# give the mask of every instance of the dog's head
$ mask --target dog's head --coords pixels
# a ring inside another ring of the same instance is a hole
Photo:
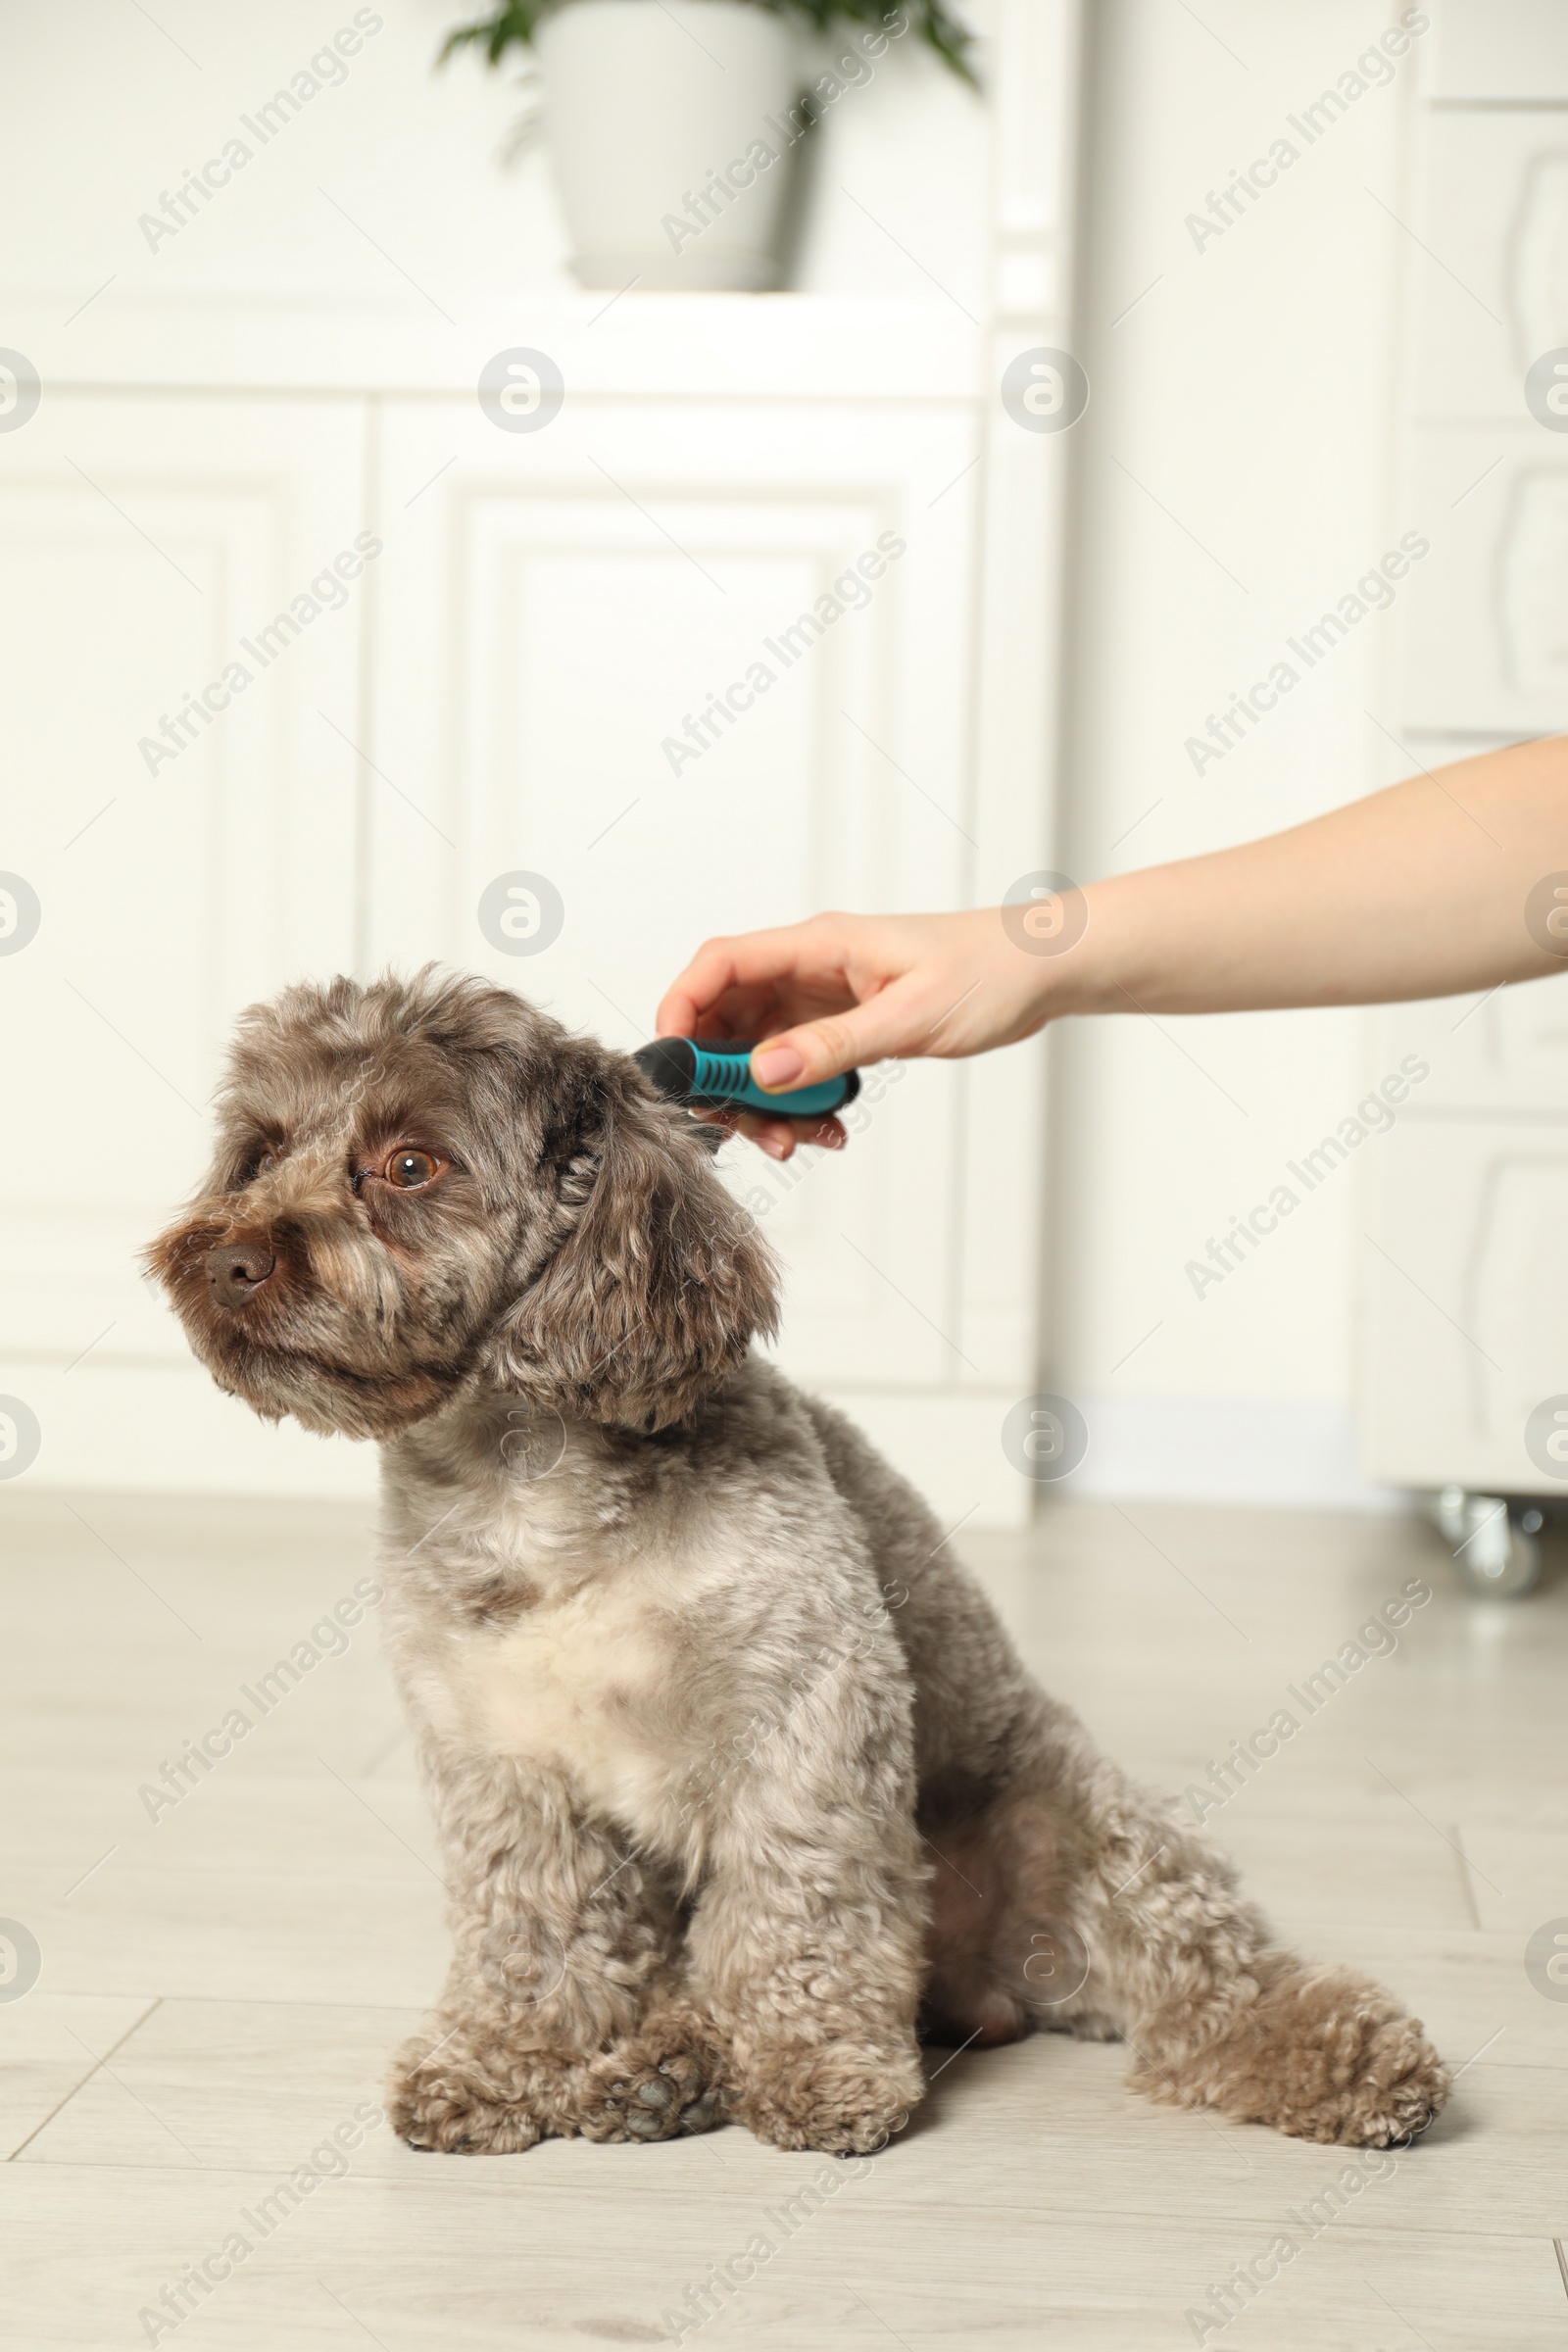
[[[197,1351],[220,1385],[265,1414],[357,1437],[393,1437],[476,1381],[607,1423],[649,1431],[678,1420],[776,1324],[776,1282],[771,1258],[750,1219],[727,1196],[686,1116],[658,1101],[632,1060],[568,1032],[511,993],[473,978],[424,973],[414,980],[296,986],[242,1016],[220,1096],[220,1135],[212,1171],[188,1213],[147,1251]]]

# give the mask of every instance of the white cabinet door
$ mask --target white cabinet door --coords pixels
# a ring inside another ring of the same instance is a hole
[[[370,760],[384,780],[370,807],[369,956],[411,966],[429,955],[486,972],[624,1050],[649,1037],[662,989],[706,934],[792,920],[832,903],[866,908],[961,906],[971,884],[969,628],[977,419],[970,404],[599,399],[567,405],[546,430],[498,430],[475,402],[390,404],[383,431],[384,539]],[[734,1180],[788,1261],[784,1362],[814,1385],[939,1397],[971,1380],[1018,1383],[1019,1366],[981,1364],[959,1331],[956,1071],[928,1063],[906,1068],[865,1106],[864,1131],[841,1159],[807,1154],[785,1172],[736,1149]],[[536,955],[502,954],[479,926],[478,900],[495,878],[515,870],[545,875],[564,906],[559,938]]]
[[[352,960],[360,642],[366,574],[347,588],[330,567],[364,526],[363,421],[350,404],[46,391],[36,415],[0,438],[0,714],[5,783],[0,867],[21,877],[40,909],[35,937],[0,958],[0,1013],[6,1042],[8,1152],[0,1206],[0,1387],[27,1402],[44,1429],[37,1477],[47,1485],[259,1486],[280,1444],[192,1368],[179,1330],[138,1274],[135,1255],[203,1170],[218,1054],[237,1009],[292,975],[343,968]],[[309,1484],[323,1450],[296,1441]]]

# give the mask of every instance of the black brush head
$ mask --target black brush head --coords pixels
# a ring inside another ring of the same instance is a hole
[[[690,1041],[678,1037],[654,1040],[635,1052],[632,1057],[656,1090],[667,1101],[690,1107],[692,1102],[692,1081],[695,1071],[695,1057]],[[698,1139],[711,1154],[719,1151],[729,1135],[729,1128],[707,1119],[693,1119]]]
[[[636,1051],[632,1057],[656,1089],[669,1101],[690,1102],[695,1069],[695,1055],[690,1041],[682,1038],[661,1038],[653,1041]]]

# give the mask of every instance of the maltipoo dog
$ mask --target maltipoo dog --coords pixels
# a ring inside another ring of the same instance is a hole
[[[1376,1983],[1280,1949],[1221,1857],[1097,1752],[1075,1715],[1038,1689],[924,1502],[838,1411],[801,1393],[750,1348],[776,1324],[776,1271],[752,1220],[726,1194],[692,1119],[658,1099],[634,1063],[474,977],[298,986],[242,1017],[221,1095],[217,1158],[197,1201],[149,1252],[200,1358],[259,1413],[380,1443],[385,1632],[440,1829],[455,1952],[437,2009],[395,2060],[391,2112],[416,2147],[471,2152],[522,2151],[546,2135],[656,2140],[733,2118],[775,2146],[846,2153],[878,2147],[923,2096],[920,2038],[996,2044],[1043,2025],[1129,2043],[1138,2089],[1317,2140],[1379,2145],[1418,2133],[1444,2105],[1449,2078],[1419,2027]]]

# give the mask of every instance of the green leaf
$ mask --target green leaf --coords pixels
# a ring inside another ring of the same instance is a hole
[[[966,26],[949,11],[944,0],[902,0],[898,8],[885,7],[884,0],[744,0],[746,4],[806,21],[818,31],[831,32],[838,24],[863,24],[885,32],[889,17],[904,14],[909,30],[972,87],[979,87],[971,60],[973,37]],[[460,48],[482,44],[488,65],[498,66],[511,46],[531,47],[540,21],[571,0],[509,0],[493,13],[451,30],[439,53],[437,64],[444,64]]]

